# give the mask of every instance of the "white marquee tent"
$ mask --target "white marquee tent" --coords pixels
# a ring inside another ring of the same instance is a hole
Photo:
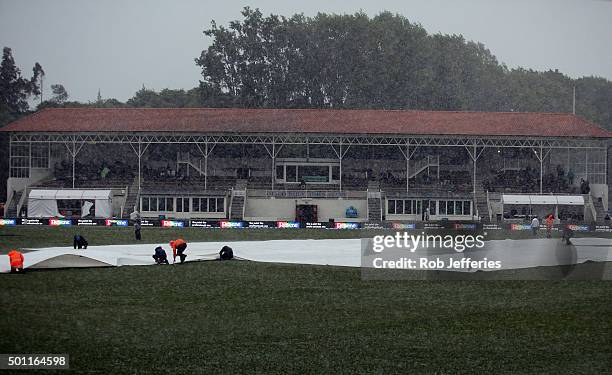
[[[30,191],[28,198],[28,217],[61,217],[58,209],[57,200],[77,200],[83,202],[83,207],[90,208],[93,202],[95,205],[95,217],[107,218],[112,216],[112,197],[111,190],[72,190],[70,189],[56,190],[39,189]]]
[[[585,202],[583,196],[542,195],[524,195],[502,194],[502,203],[505,205],[573,205],[584,206]]]

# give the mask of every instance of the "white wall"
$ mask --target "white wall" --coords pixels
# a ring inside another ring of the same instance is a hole
[[[52,169],[30,169],[30,178],[17,178],[11,177],[7,179],[7,191],[10,196],[13,190],[18,191],[22,191],[25,187],[36,183],[52,175]]]
[[[302,204],[317,205],[318,221],[326,221],[333,219],[338,222],[349,221],[365,221],[367,214],[367,201],[354,199],[282,199],[248,198],[246,202],[245,215],[245,220],[257,221],[276,220],[295,220],[295,209],[297,204]],[[358,218],[345,218],[346,209],[351,206],[355,207],[358,213]]]

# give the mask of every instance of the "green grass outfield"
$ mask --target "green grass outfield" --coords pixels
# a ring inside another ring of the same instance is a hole
[[[24,275],[0,274],[0,353],[68,353],[73,371],[106,374],[129,373],[356,373],[429,373],[446,374],[469,373],[609,373],[612,360],[612,281],[361,281],[359,268],[272,264],[234,261],[189,263],[182,265],[34,271]],[[314,237],[310,231],[193,231],[162,229],[145,229],[145,242],[163,241],[179,232],[191,240],[267,239],[273,236]],[[17,243],[24,239],[37,246],[66,243],[75,229],[5,228],[0,233],[3,242]],[[131,242],[132,231],[122,228],[89,228],[82,234],[105,243]],[[355,236],[359,231],[317,231],[323,236]]]

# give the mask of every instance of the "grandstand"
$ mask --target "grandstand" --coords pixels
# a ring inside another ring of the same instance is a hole
[[[135,109],[68,108],[43,110],[7,125],[2,131],[10,133],[10,173],[5,217],[28,215],[28,198],[33,190],[111,190],[113,217],[131,217],[193,219],[333,221],[367,222],[441,220],[523,220],[533,214],[554,213],[557,217],[567,215],[588,222],[601,222],[609,208],[609,171],[611,133],[578,116],[564,113],[499,113],[378,110],[283,109]],[[83,201],[57,200],[58,215],[79,216]]]

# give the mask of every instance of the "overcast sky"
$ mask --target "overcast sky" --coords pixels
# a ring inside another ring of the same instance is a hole
[[[467,39],[484,43],[500,61],[511,67],[521,66],[538,70],[558,69],[572,77],[595,75],[612,79],[612,2],[601,0],[380,0],[358,0],[354,1],[322,0],[295,1],[281,0],[241,1],[173,0],[0,0],[0,45],[13,48],[13,55],[25,76],[30,77],[33,63],[40,62],[46,73],[46,91],[51,83],[63,83],[72,100],[87,101],[95,100],[99,88],[104,98],[112,97],[125,101],[144,85],[152,89],[196,87],[201,76],[194,60],[211,41],[201,32],[209,27],[212,19],[225,26],[230,20],[241,19],[240,11],[245,6],[259,8],[266,17],[271,13],[288,16],[297,13],[313,16],[318,12],[335,13],[352,13],[361,10],[372,16],[386,10],[403,15],[413,22],[419,23],[430,33],[460,33]]]

